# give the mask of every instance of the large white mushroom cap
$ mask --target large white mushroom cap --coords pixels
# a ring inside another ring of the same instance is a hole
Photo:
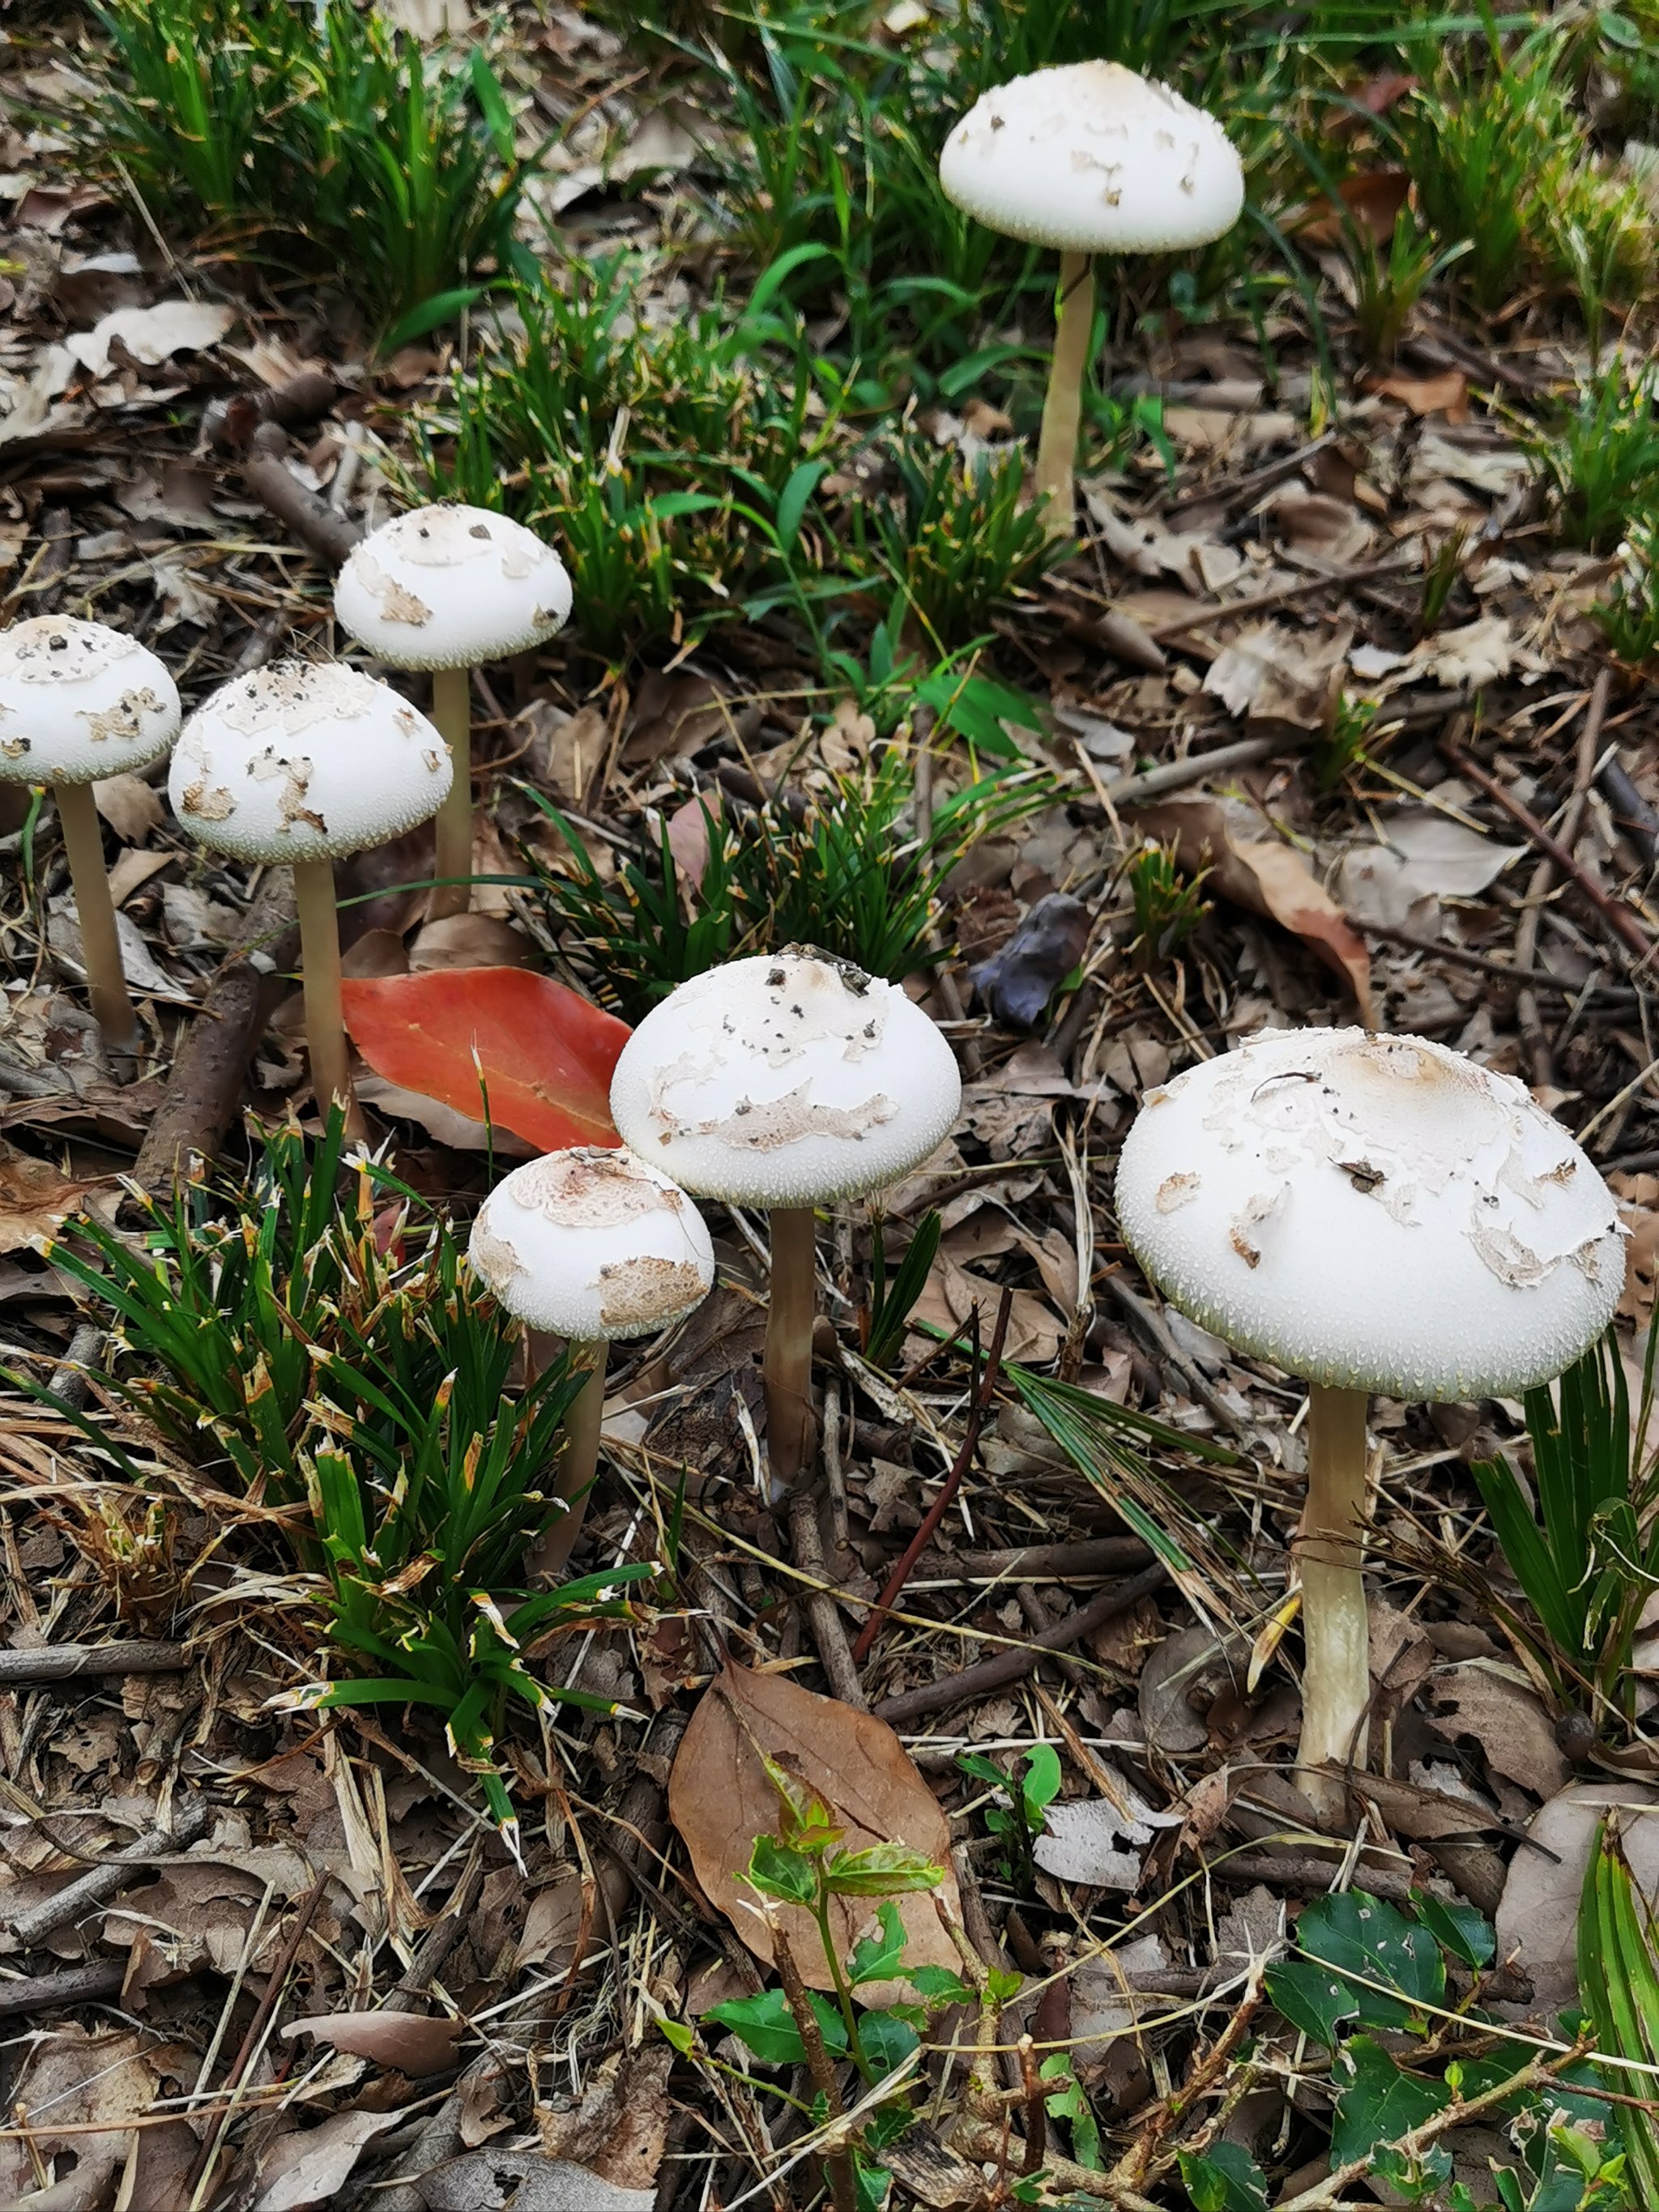
[[[798,1207],[877,1189],[927,1158],[951,1129],[961,1098],[956,1060],[939,1030],[897,986],[810,951],[732,961],[692,979],[649,1013],[623,1048],[614,1073],[610,1103],[616,1125],[629,1146],[698,1194],[770,1207]]]
[[[1111,62],[1092,61],[1041,70],[985,94],[954,126],[941,153],[939,176],[946,198],[996,232],[1061,251],[1160,252],[1185,249],[1215,239],[1233,227],[1243,203],[1243,179],[1238,155],[1218,122],[1169,88]]]
[[[550,1153],[518,1168],[491,1192],[476,1218],[469,1246],[469,1263],[503,1306],[536,1330],[581,1341],[600,1341],[651,1334],[682,1318],[700,1304],[714,1283],[714,1257],[707,1226],[687,1194],[653,1167],[620,1148],[578,1147]]]
[[[0,632],[0,781],[81,784],[144,769],[167,751],[179,729],[181,708],[176,685],[161,659],[134,639],[102,624],[70,617],[40,616]]]
[[[572,586],[557,552],[521,525],[499,514],[464,505],[440,504],[412,510],[382,525],[354,549],[339,574],[335,592],[336,616],[351,636],[387,665],[412,671],[473,666],[538,646],[562,628],[572,609]]]
[[[1232,1344],[1315,1382],[1417,1400],[1457,1401],[1516,1393],[1559,1375],[1610,1322],[1625,1280],[1622,1234],[1613,1196],[1584,1152],[1519,1083],[1431,1041],[1352,1030],[1261,1030],[1234,1052],[1189,1069],[1147,1097],[1121,1150],[1116,1206],[1126,1238],[1149,1274],[1182,1310]]]
[[[179,821],[203,844],[242,859],[288,865],[354,852],[387,841],[432,817],[449,789],[453,771],[449,750],[434,726],[388,685],[341,664],[289,661],[271,665],[222,687],[185,723],[170,766],[168,796]]]

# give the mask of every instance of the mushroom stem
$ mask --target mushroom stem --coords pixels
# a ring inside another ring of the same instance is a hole
[[[91,783],[58,783],[52,787],[76,901],[92,1010],[106,1046],[117,1050],[128,1049],[137,1040],[138,1025],[125,980],[96,808]]]
[[[1306,1771],[1328,1762],[1364,1764],[1370,1690],[1368,1614],[1363,1579],[1361,1537],[1366,1490],[1368,1393],[1314,1384],[1310,1390],[1308,1498],[1298,1553],[1304,1638],[1304,1718],[1297,1765]],[[1299,1783],[1324,1817],[1341,1818],[1347,1795],[1340,1777],[1304,1771]]]
[[[816,1220],[812,1208],[775,1208],[770,1212],[771,1267],[764,1363],[769,1462],[775,1498],[793,1487],[810,1462],[813,1428],[811,1400],[811,1337],[816,1308]]]
[[[428,905],[428,919],[437,920],[468,910],[472,869],[472,823],[470,744],[471,706],[471,669],[438,668],[432,677],[432,719],[449,746],[453,764],[453,781],[435,817],[435,885]]]
[[[1036,466],[1036,487],[1039,495],[1048,495],[1045,519],[1050,537],[1069,538],[1075,533],[1074,465],[1081,421],[1083,381],[1088,368],[1094,320],[1095,290],[1091,260],[1086,253],[1067,251],[1062,254],[1057,300],[1055,338],[1041,428]]]
[[[346,1133],[354,1139],[362,1134],[362,1122],[351,1084],[342,1001],[342,973],[337,900],[332,861],[325,858],[294,861],[292,870],[300,933],[306,1026],[313,1090],[319,1113],[325,1116],[331,1100],[344,1106]]]
[[[588,1370],[564,1418],[564,1443],[555,1485],[555,1496],[567,1502],[568,1511],[551,1525],[529,1554],[526,1565],[532,1577],[552,1584],[561,1579],[582,1526],[587,1500],[597,1471],[609,1349],[607,1342],[569,1345],[573,1364],[589,1362]],[[537,1332],[530,1332],[530,1361],[538,1373],[548,1363],[548,1340]]]

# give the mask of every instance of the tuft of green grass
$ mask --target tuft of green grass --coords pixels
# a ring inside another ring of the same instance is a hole
[[[1558,532],[1564,542],[1594,551],[1608,552],[1626,537],[1632,523],[1659,510],[1659,374],[1651,364],[1633,365],[1617,354],[1581,386],[1575,403],[1526,440],[1533,467],[1551,494]]]
[[[1449,267],[1470,252],[1469,241],[1461,240],[1443,248],[1424,232],[1410,207],[1402,207],[1396,217],[1386,255],[1365,225],[1350,223],[1346,246],[1353,280],[1355,334],[1365,360],[1383,368],[1393,366],[1400,343],[1425,293]]]
[[[871,502],[870,517],[883,565],[929,640],[939,649],[963,645],[982,630],[993,611],[1042,574],[1057,556],[1040,507],[1025,499],[1024,453],[973,459],[905,441],[896,456],[896,492],[894,498]],[[855,528],[864,517],[854,509]]]
[[[1606,597],[1596,602],[1591,612],[1613,652],[1630,666],[1644,666],[1659,655],[1659,535],[1652,523],[1644,520],[1632,523],[1621,550],[1621,566]]]
[[[1144,968],[1155,969],[1173,957],[1194,933],[1211,908],[1200,892],[1207,869],[1189,878],[1176,865],[1173,846],[1147,840],[1127,859],[1127,868],[1135,921],[1134,953]]]
[[[495,1747],[509,1701],[537,1709],[558,1700],[608,1712],[611,1703],[541,1681],[524,1663],[530,1645],[599,1620],[628,1618],[625,1590],[655,1571],[629,1565],[550,1591],[530,1592],[524,1579],[526,1553],[568,1510],[550,1489],[564,1416],[581,1382],[562,1358],[521,1389],[520,1338],[465,1269],[447,1224],[382,1166],[345,1156],[343,1116],[337,1108],[313,1153],[293,1123],[264,1134],[252,1176],[239,1188],[181,1187],[166,1206],[153,1202],[140,1243],[92,1221],[53,1250],[55,1262],[112,1315],[124,1364],[115,1387],[182,1455],[277,1515],[301,1568],[316,1578],[328,1619],[329,1665],[293,1701],[307,1706],[419,1705],[441,1715],[457,1758],[479,1775],[493,1814],[506,1826],[513,1810]]]
[[[536,163],[517,157],[512,118],[486,48],[432,54],[347,0],[300,6],[289,0],[93,0],[93,14],[106,43],[87,52],[99,87],[68,118],[88,165],[135,191],[152,216],[221,247],[309,278],[349,272],[350,288],[388,346],[422,334],[478,298],[516,257],[513,229],[524,185]]]

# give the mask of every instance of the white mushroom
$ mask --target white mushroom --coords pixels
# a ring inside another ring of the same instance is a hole
[[[771,1210],[771,1279],[765,1358],[769,1453],[775,1483],[793,1485],[807,1462],[811,1438],[811,1343],[815,1304],[815,1205],[881,1188],[925,1159],[951,1131],[961,1098],[955,1056],[935,1026],[897,986],[804,948],[712,969],[681,987],[641,1022],[618,1058],[611,1093],[611,1115],[627,1145],[696,1194]]]
[[[93,788],[94,782],[146,768],[167,752],[179,729],[180,708],[177,687],[161,660],[136,641],[101,624],[68,617],[32,618],[0,634],[0,781],[52,786],[75,894],[92,1007],[106,1043],[118,1049],[132,1042],[137,1027],[125,976]]]
[[[1364,1759],[1369,1697],[1367,1613],[1362,1577],[1368,1393],[1440,1401],[1514,1395],[1559,1374],[1607,1327],[1624,1284],[1622,1233],[1613,1199],[1588,1157],[1520,1084],[1431,1041],[1348,1030],[1267,1030],[1147,1095],[1118,1162],[1115,1203],[1125,1237],[1149,1275],[1182,1311],[1233,1345],[1306,1378],[1310,1385],[1308,1499],[1300,1550],[1306,1656],[1301,1764],[1322,1810],[1340,1816],[1346,1794],[1325,1763]]]
[[[1073,470],[1094,316],[1091,255],[1100,252],[1165,253],[1210,241],[1231,228],[1243,206],[1243,172],[1237,155],[1218,123],[1168,88],[1111,62],[1091,61],[1042,70],[985,94],[952,129],[940,156],[939,179],[946,198],[994,231],[1060,252],[1056,337],[1039,446],[1036,488],[1049,495],[1048,519],[1052,533],[1070,537],[1074,526]]]
[[[437,821],[436,887],[428,910],[434,919],[466,909],[472,866],[470,729],[470,672],[480,665],[538,647],[562,629],[572,609],[572,586],[557,554],[526,528],[500,514],[463,505],[441,504],[412,510],[384,524],[356,546],[341,570],[335,589],[336,617],[353,638],[389,667],[433,672],[433,717],[451,747],[454,781]]]
[[[489,1194],[476,1218],[469,1246],[469,1264],[504,1308],[536,1335],[563,1336],[589,1372],[566,1418],[566,1444],[556,1493],[569,1508],[533,1556],[535,1571],[554,1576],[571,1554],[597,1465],[608,1346],[611,1340],[653,1334],[685,1317],[701,1304],[714,1279],[713,1251],[707,1226],[686,1192],[654,1168],[626,1150],[579,1146],[537,1158],[514,1171]]]
[[[313,1085],[320,1109],[337,1097],[357,1126],[341,1007],[341,970],[332,860],[399,836],[431,817],[452,785],[450,755],[432,724],[387,685],[340,664],[289,661],[271,665],[221,688],[185,724],[171,764],[168,794],[179,821],[203,845],[242,860],[292,866],[301,933],[307,1025]]]

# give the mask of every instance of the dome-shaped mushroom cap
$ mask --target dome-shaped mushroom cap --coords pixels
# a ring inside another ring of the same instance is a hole
[[[169,797],[179,821],[203,845],[245,859],[281,865],[347,854],[387,841],[432,817],[449,788],[453,772],[449,750],[434,726],[388,685],[341,664],[287,661],[271,665],[222,687],[185,723],[169,769]]]
[[[538,646],[562,629],[572,611],[572,586],[556,551],[519,523],[494,512],[462,505],[440,504],[412,510],[382,525],[353,549],[337,580],[334,610],[340,623],[357,641],[387,665],[412,671],[472,666]]]
[[[985,94],[954,126],[940,155],[939,179],[946,198],[996,232],[1061,251],[1162,252],[1183,249],[1217,239],[1233,226],[1243,204],[1243,179],[1239,157],[1218,122],[1168,88],[1111,62],[1091,61],[1042,70]]]
[[[1433,1401],[1512,1395],[1556,1376],[1594,1341],[1610,1321],[1624,1284],[1624,1251],[1614,1200],[1586,1155],[1518,1082],[1433,1042],[1353,1029],[1259,1031],[1236,1051],[1192,1068],[1147,1095],[1119,1158],[1115,1203],[1125,1237],[1148,1273],[1182,1310],[1235,1346],[1315,1382]]]
[[[142,769],[167,752],[178,732],[181,709],[176,685],[161,659],[134,639],[104,625],[70,617],[40,617],[0,632],[0,781],[79,784]]]
[[[519,1167],[491,1192],[476,1218],[468,1250],[471,1266],[504,1307],[534,1329],[586,1342],[651,1334],[694,1311],[713,1285],[714,1258],[707,1226],[687,1194],[651,1165],[620,1148],[578,1147],[550,1153]]]
[[[627,1145],[699,1194],[769,1207],[801,1207],[881,1188],[927,1158],[952,1127],[960,1102],[960,1081],[953,1054],[935,1025],[897,987],[820,954],[795,951],[736,961],[695,977],[649,1013],[624,1047],[612,1075],[611,1115]]]

